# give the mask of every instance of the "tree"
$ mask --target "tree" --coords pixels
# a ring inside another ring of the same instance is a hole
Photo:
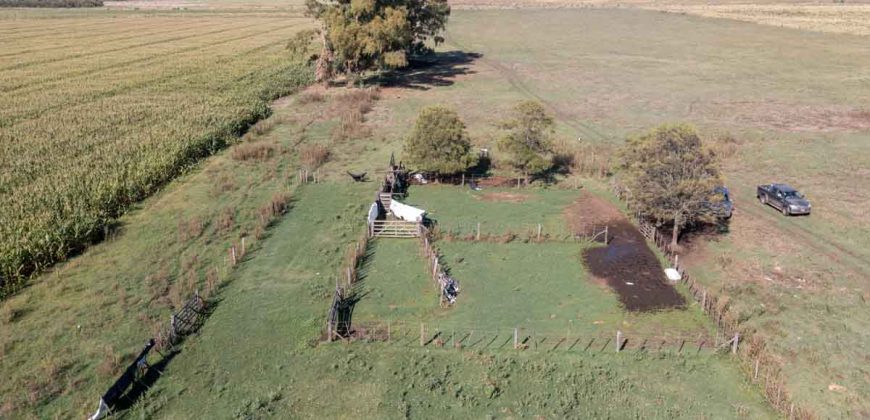
[[[534,101],[524,101],[514,106],[512,118],[501,123],[500,127],[507,132],[499,141],[499,148],[508,155],[507,162],[516,170],[521,173],[527,184],[531,175],[536,175],[549,170],[552,166],[552,137],[554,130],[554,119],[547,112],[541,103]]]
[[[320,81],[327,80],[337,72],[345,72],[350,83],[366,71],[394,69],[407,66],[410,56],[431,51],[426,41],[432,40],[436,45],[444,40],[438,35],[444,28],[450,13],[450,7],[446,0],[339,0],[327,3],[316,0],[306,0],[308,13],[322,22],[321,34],[322,50],[317,62],[317,76]]]
[[[682,124],[660,126],[643,135],[629,139],[620,151],[620,168],[623,173],[624,183],[629,192],[628,201],[641,212],[655,219],[658,223],[673,222],[672,246],[677,244],[681,229],[689,224],[701,221],[712,221],[708,204],[715,188],[721,183],[716,157],[713,152],[703,147],[702,142],[694,127]]]
[[[420,170],[442,174],[453,174],[465,171],[476,163],[476,158],[471,152],[471,144],[468,138],[465,125],[454,111],[441,106],[431,106],[421,110],[413,129],[407,138],[404,147],[404,154],[411,165]]]

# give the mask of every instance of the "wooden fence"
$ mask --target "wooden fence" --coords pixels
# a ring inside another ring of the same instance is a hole
[[[367,233],[348,250],[344,265],[336,279],[335,291],[327,314],[326,327],[326,341],[332,341],[338,338],[343,338],[348,335],[351,321],[350,317],[349,306],[356,297],[359,274],[359,270],[364,262],[369,244],[369,237]]]
[[[433,238],[429,229],[422,225],[420,226],[422,251],[427,263],[427,268],[431,276],[439,297],[439,306],[443,307],[448,303],[445,297],[445,289],[448,285],[447,280],[449,277],[444,263],[438,250],[432,244]]]
[[[718,335],[733,336],[744,345],[735,348],[742,369],[752,382],[760,386],[767,401],[782,414],[791,419],[814,419],[815,415],[808,409],[793,401],[785,388],[780,362],[770,354],[762,337],[750,334],[741,327],[737,315],[731,312],[729,297],[721,295],[697,282],[680,263],[678,254],[671,249],[669,235],[663,234],[639,212],[634,212],[634,219],[640,231],[646,239],[653,243],[680,274],[682,283],[704,312],[717,325]],[[621,200],[626,200],[629,193],[614,183],[612,192]],[[630,202],[626,201],[627,206],[631,209]]]
[[[205,318],[207,306],[206,301],[200,297],[199,291],[196,291],[194,295],[187,300],[177,312],[171,314],[169,325],[159,330],[154,338],[156,350],[161,352],[172,349],[173,346],[180,342],[182,338],[196,331],[202,324]]]

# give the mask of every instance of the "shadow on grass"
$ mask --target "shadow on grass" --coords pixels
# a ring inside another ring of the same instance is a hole
[[[482,57],[481,53],[472,53],[456,50],[445,52],[439,52],[412,59],[408,67],[404,69],[388,72],[375,77],[372,81],[384,87],[395,87],[419,90],[428,90],[435,87],[452,86],[458,76],[474,74],[475,72],[469,69],[470,64]]]
[[[360,259],[356,268],[357,278],[351,287],[347,296],[340,302],[338,310],[338,321],[339,329],[338,333],[342,336],[346,337],[353,334],[353,315],[356,305],[369,293],[366,289],[366,283],[372,259],[374,256],[377,246],[375,240],[369,240],[366,244],[366,248],[363,255]]]

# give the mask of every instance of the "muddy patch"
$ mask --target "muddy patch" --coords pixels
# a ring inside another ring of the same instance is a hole
[[[594,278],[605,283],[617,293],[626,310],[635,312],[652,311],[686,307],[686,301],[666,279],[663,272],[663,268],[653,251],[649,248],[642,235],[614,205],[585,192],[577,201],[567,208],[564,214],[574,234],[588,234],[605,225],[608,226],[610,240],[608,245],[589,249],[583,253],[584,262]]]
[[[484,194],[479,198],[485,201],[496,202],[521,203],[526,201],[532,197],[527,194],[520,193],[504,192],[492,192]]]

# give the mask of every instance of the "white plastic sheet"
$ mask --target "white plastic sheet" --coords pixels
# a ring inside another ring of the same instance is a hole
[[[390,211],[399,219],[411,222],[421,222],[426,212],[425,210],[419,209],[402,203],[392,199]]]

